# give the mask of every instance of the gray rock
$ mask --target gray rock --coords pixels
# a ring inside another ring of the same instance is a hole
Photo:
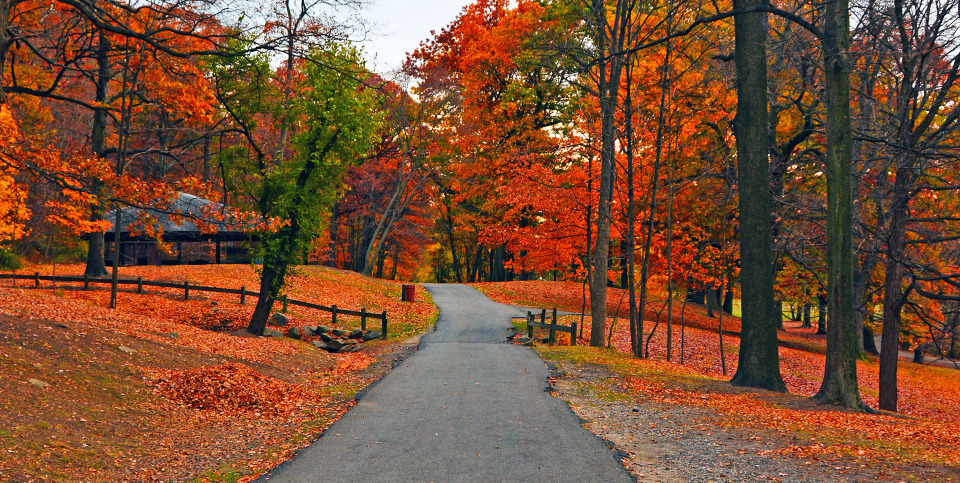
[[[265,328],[264,331],[263,336],[265,337],[269,337],[282,338],[283,334],[280,332],[270,328]]]
[[[304,333],[305,332],[298,327],[295,326],[288,328],[287,333],[288,337],[295,339],[299,339],[303,338]]]
[[[123,346],[119,346],[118,349],[122,352],[129,354],[133,354],[137,351],[135,349]]]
[[[354,343],[346,343],[336,352],[340,353],[344,353],[351,352],[358,346]]]
[[[361,339],[364,333],[361,329],[354,329],[349,333],[348,337],[351,339]]]
[[[314,336],[318,335],[317,328],[316,326],[304,326],[302,329],[305,336]]]
[[[49,387],[49,384],[43,381],[36,379],[31,379],[28,379],[28,381],[31,385],[42,388]]]
[[[329,341],[333,340],[333,336],[332,338],[328,333],[321,333],[320,335],[321,339],[325,342],[329,342]]]
[[[345,345],[340,340],[336,339],[332,339],[326,343],[328,347],[330,351],[339,351]]]
[[[515,341],[520,344],[526,345],[530,345],[533,343],[533,339],[529,337],[526,336],[516,337]]]
[[[368,341],[380,338],[383,335],[378,331],[368,331],[362,335],[362,340],[364,341]]]
[[[341,329],[337,328],[339,329],[334,329],[333,328],[332,333],[334,336],[341,337],[348,334],[349,333],[345,330]]]
[[[316,327],[315,331],[316,331],[317,334],[325,334],[330,332],[331,328],[327,326],[321,326],[323,325]]]
[[[271,317],[270,322],[273,325],[280,326],[282,327],[287,325],[290,319],[284,314],[279,312],[275,312]]]

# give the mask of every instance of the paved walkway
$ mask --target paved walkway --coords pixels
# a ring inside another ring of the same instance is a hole
[[[470,287],[459,285],[426,285],[441,312],[436,331],[423,337],[418,351],[406,359],[366,393],[355,406],[325,432],[323,437],[292,459],[259,479],[265,482],[374,481],[404,482],[513,481],[627,482],[631,480],[614,455],[599,438],[587,431],[565,403],[549,395],[548,370],[540,358],[530,349],[505,343],[510,318],[524,315],[518,308],[497,304]]]

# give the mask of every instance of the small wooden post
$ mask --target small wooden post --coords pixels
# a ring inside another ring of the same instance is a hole
[[[571,326],[572,330],[570,338],[570,345],[572,346],[576,346],[577,344],[576,338],[577,332],[577,323],[573,322]]]
[[[143,291],[143,283],[142,276],[138,276],[137,283],[137,293],[142,295]]]
[[[546,309],[542,309],[541,313],[540,322],[544,324],[546,323]]]
[[[186,279],[184,282],[184,300],[189,300],[189,283]]]
[[[83,276],[84,284],[84,290],[88,290],[89,288],[89,276],[88,274],[84,274]]]
[[[283,295],[282,300],[282,313],[287,313],[288,309],[288,297],[287,295]]]
[[[551,345],[556,342],[556,330],[552,327],[549,332],[549,337]],[[557,309],[555,306],[552,310],[553,325],[558,325],[557,314]]]
[[[336,326],[337,322],[337,307],[336,305],[332,305],[332,325]]]
[[[361,308],[361,330],[365,332],[366,330],[366,316],[367,318],[366,310],[365,308]]]
[[[39,288],[40,287],[40,283],[39,272],[35,272],[35,287]]]
[[[244,305],[245,304],[245,300],[246,294],[245,286],[241,286],[240,291],[240,305]]]
[[[387,312],[383,310],[382,315],[382,321],[381,326],[382,338],[386,339],[387,335],[387,326],[388,328],[387,319]]]
[[[532,339],[533,337],[533,327],[530,323],[534,321],[534,316],[529,310],[527,313],[527,336]]]

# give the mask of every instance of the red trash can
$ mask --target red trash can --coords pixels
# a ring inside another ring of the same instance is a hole
[[[415,302],[415,290],[416,286],[411,284],[402,284],[402,301],[409,302]]]

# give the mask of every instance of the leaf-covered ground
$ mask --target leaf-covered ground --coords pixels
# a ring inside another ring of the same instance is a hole
[[[298,340],[249,337],[242,331],[254,307],[252,297],[242,307],[236,295],[191,292],[190,300],[184,301],[182,290],[152,289],[137,295],[131,286],[119,293],[118,310],[109,309],[109,291],[105,287],[84,291],[80,285],[45,282],[39,290],[21,281],[16,288],[7,280],[0,282],[0,480],[7,481],[246,481],[278,463],[314,439],[353,404],[353,395],[392,367],[393,362],[415,346],[415,338],[435,321],[436,310],[423,290],[415,303],[399,302],[400,284],[317,267],[307,267],[295,279],[289,297],[326,305],[389,313],[390,339],[367,343],[361,352],[330,355]],[[123,267],[120,276],[234,288],[256,286],[256,274],[249,266],[225,265],[217,266]],[[291,306],[292,325],[330,325],[330,314]],[[358,328],[358,318],[338,317],[338,328]],[[81,266],[56,266],[56,275],[80,274]],[[50,276],[54,267],[30,267]]]
[[[726,382],[736,370],[739,337],[725,333],[723,343],[727,374],[723,374],[720,352],[719,318],[707,318],[702,307],[689,304],[683,314],[684,329],[678,314],[681,303],[674,310],[672,362],[666,362],[666,313],[662,312],[659,326],[655,322],[660,303],[647,312],[644,341],[656,324],[649,346],[650,359],[638,360],[625,355],[630,353],[629,327],[622,318],[615,324],[611,339],[612,352],[588,348],[541,348],[543,355],[568,366],[567,376],[576,378],[584,366],[601,365],[613,375],[598,383],[596,377],[573,381],[579,387],[593,386],[604,389],[592,392],[595,404],[611,391],[629,403],[695,410],[716,433],[734,428],[736,434],[763,430],[778,437],[763,437],[764,444],[743,451],[790,458],[809,464],[813,461],[832,461],[840,469],[813,479],[864,477],[897,480],[912,474],[920,481],[960,481],[960,370],[901,361],[899,372],[900,414],[862,415],[830,407],[816,407],[808,397],[816,393],[823,375],[825,339],[790,322],[781,334],[781,370],[791,394],[781,395],[731,388]],[[538,281],[501,284],[477,284],[479,288],[497,301],[580,311],[580,284]],[[618,406],[599,401],[604,410],[580,413],[594,431],[604,436],[615,425],[621,428],[637,411],[615,411]],[[865,403],[875,406],[877,400],[878,366],[875,358],[858,363],[858,378]],[[739,319],[725,315],[723,331],[739,332]],[[590,325],[588,316],[584,321],[582,345],[588,344]],[[620,291],[612,289],[608,295],[613,311]],[[579,316],[566,316],[561,323],[580,322]],[[770,478],[795,481],[772,472]],[[617,444],[633,445],[633,437]],[[639,473],[640,464],[631,468]]]

